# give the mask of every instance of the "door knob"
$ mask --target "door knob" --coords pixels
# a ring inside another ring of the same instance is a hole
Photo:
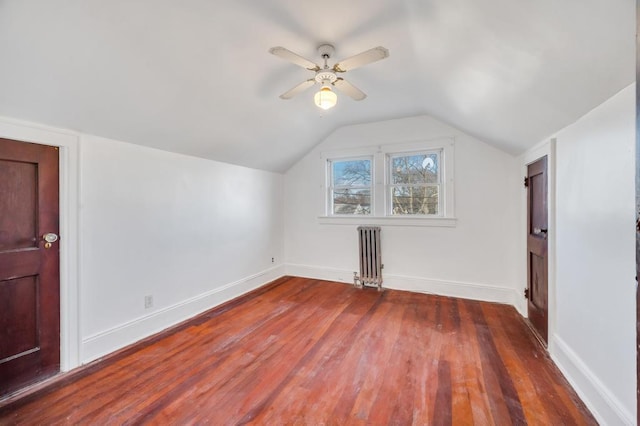
[[[57,234],[53,233],[45,233],[42,238],[45,242],[44,246],[46,250],[52,246],[52,243],[56,242],[59,238]]]
[[[537,235],[543,233],[541,234],[546,234],[548,231],[548,229],[544,228],[534,228],[533,231],[533,233]]]

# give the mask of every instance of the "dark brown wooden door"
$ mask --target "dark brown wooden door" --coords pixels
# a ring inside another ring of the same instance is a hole
[[[548,245],[547,241],[548,229],[547,184],[547,157],[545,156],[528,166],[527,187],[528,229],[527,241],[528,267],[528,287],[527,292],[529,321],[546,344],[548,337]]]
[[[54,147],[0,139],[0,396],[10,393],[24,386],[59,372],[60,357],[59,308],[59,241],[47,243],[42,236],[49,233],[48,240],[54,240],[59,232],[59,183],[58,149]]]

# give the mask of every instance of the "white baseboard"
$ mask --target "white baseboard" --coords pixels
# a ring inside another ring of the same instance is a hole
[[[320,267],[296,264],[285,264],[285,275],[294,276],[340,282],[353,283],[353,271],[350,271],[336,268],[326,267]]]
[[[473,283],[453,281],[448,281],[436,279],[388,274],[383,274],[384,278],[383,288],[385,288],[433,294],[476,300],[501,303],[516,306],[517,292],[512,288],[494,286],[481,283]],[[349,283],[353,283],[353,271],[334,268],[294,264],[285,264],[286,275],[290,275]]]
[[[600,424],[605,425],[635,425],[634,417],[596,376],[565,341],[556,335],[552,337],[551,354],[553,360],[579,396],[589,409]]]
[[[228,284],[154,312],[144,316],[90,336],[82,340],[83,363],[90,362],[142,339],[157,333],[216,306],[264,285],[284,275],[285,266],[280,265]]]

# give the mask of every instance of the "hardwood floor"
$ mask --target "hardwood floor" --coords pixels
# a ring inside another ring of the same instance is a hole
[[[372,289],[358,290],[345,284],[291,277],[264,291],[258,291],[241,300],[210,311],[171,334],[123,356],[100,369],[30,401],[0,409],[0,424],[269,424],[332,425],[353,424],[506,425],[511,424],[554,425],[597,424],[527,328],[522,318],[510,306],[389,290],[380,293]]]

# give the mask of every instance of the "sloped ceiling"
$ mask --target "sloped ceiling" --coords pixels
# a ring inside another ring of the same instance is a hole
[[[323,0],[318,2],[294,0],[0,0],[0,114],[163,149],[271,171],[284,171],[326,136],[343,125],[423,114],[429,114],[508,152],[519,153],[570,123],[635,80],[635,2],[631,0]],[[323,41],[335,44],[337,60],[381,44],[390,50],[390,58],[347,73],[345,77],[370,96],[359,103],[339,94],[338,106],[324,113],[312,104],[313,89],[285,102],[277,96],[313,74],[269,54],[269,47],[281,45],[320,63],[315,47]]]

